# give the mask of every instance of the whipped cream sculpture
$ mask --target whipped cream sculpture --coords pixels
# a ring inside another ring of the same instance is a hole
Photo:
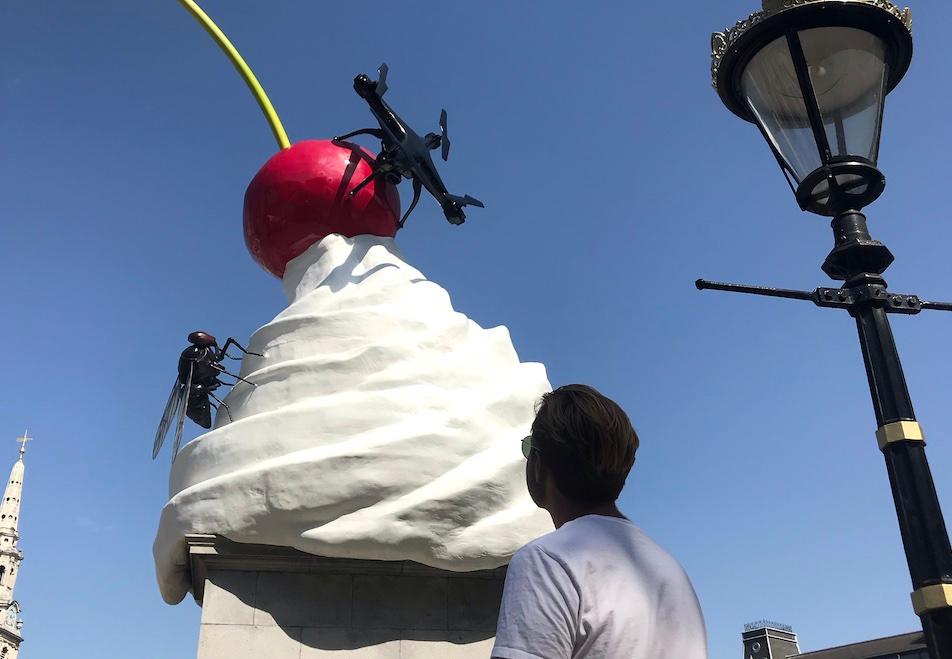
[[[246,356],[240,374],[258,386],[238,384],[225,400],[232,414],[219,413],[215,428],[187,445],[175,459],[170,479],[170,499],[163,511],[154,550],[161,593],[168,603],[179,602],[189,590],[184,536],[189,533],[216,533],[235,541],[285,546],[322,556],[383,560],[409,560],[458,572],[503,566],[522,544],[552,529],[548,516],[534,506],[526,490],[520,440],[529,431],[537,398],[550,389],[543,364],[521,363],[504,326],[486,330],[453,309],[448,293],[405,262],[392,238],[364,235],[351,238],[331,233],[288,264],[283,281],[290,305],[251,337],[248,348],[264,357]]]
[[[231,60],[264,113],[280,148],[255,175],[245,192],[243,222],[246,245],[253,258],[266,270],[283,279],[290,306],[245,343],[251,353],[243,359],[240,375],[257,386],[239,382],[224,400],[231,412],[218,415],[215,428],[187,445],[173,461],[169,500],[164,507],[153,549],[160,589],[166,602],[178,603],[190,589],[185,536],[191,533],[218,534],[234,541],[291,547],[320,556],[376,560],[407,560],[461,572],[505,565],[518,547],[551,529],[549,517],[533,505],[526,490],[520,440],[530,429],[536,400],[550,388],[542,364],[521,364],[504,327],[485,330],[453,309],[447,293],[405,262],[392,240],[402,225],[395,177],[378,175],[407,144],[388,144],[386,159],[344,140],[290,140],[268,96],[234,46],[194,0],[179,0]],[[365,99],[371,83],[377,100],[386,90],[382,68],[380,81],[355,79],[355,90]],[[440,121],[442,134],[423,137],[423,147],[448,149],[445,115]],[[445,197],[458,207],[475,199]],[[446,218],[462,222],[461,211]]]

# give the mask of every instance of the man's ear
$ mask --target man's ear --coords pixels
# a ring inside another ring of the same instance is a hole
[[[530,463],[531,475],[534,481],[542,487],[545,483],[547,471],[542,461],[537,455]]]

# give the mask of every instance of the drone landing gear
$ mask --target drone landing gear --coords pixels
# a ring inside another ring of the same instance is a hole
[[[349,192],[350,197],[356,196],[357,193],[377,178],[384,173],[380,171],[374,171],[366,178],[362,181]]]
[[[332,142],[339,142],[344,141],[359,135],[370,135],[377,138],[377,139],[384,140],[384,135],[383,131],[379,129],[368,128],[366,129],[360,129],[342,136],[332,138]]]
[[[422,188],[420,181],[414,178],[413,181],[413,197],[410,204],[399,223],[399,228],[403,228],[407,219],[414,209],[420,199]]]
[[[352,189],[349,193],[351,197],[355,196],[366,186],[379,177],[384,177],[386,181],[394,185],[400,183],[401,170],[393,163],[392,159],[394,155],[392,151],[383,151],[372,165],[373,169],[371,174]]]

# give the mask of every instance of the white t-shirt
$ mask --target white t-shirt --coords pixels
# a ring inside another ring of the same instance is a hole
[[[705,628],[697,597],[685,572],[676,560],[627,519],[587,514],[524,546],[515,554],[508,569],[492,657],[506,659],[707,659]]]

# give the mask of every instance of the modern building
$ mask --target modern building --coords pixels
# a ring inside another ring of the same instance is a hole
[[[745,625],[742,637],[744,648],[744,659],[783,659],[800,654],[797,637],[791,626],[767,620],[763,620]]]
[[[743,659],[930,659],[922,631],[881,638],[801,654],[797,637],[792,628],[787,625],[764,620],[746,625],[742,635],[744,650]]]
[[[19,451],[19,458],[12,467],[0,505],[0,659],[16,659],[22,639],[20,633],[23,623],[20,617],[21,607],[14,597],[14,590],[23,555],[18,546],[19,537],[18,528],[25,466],[24,459],[26,443],[32,439],[25,433],[17,440],[21,445]]]

